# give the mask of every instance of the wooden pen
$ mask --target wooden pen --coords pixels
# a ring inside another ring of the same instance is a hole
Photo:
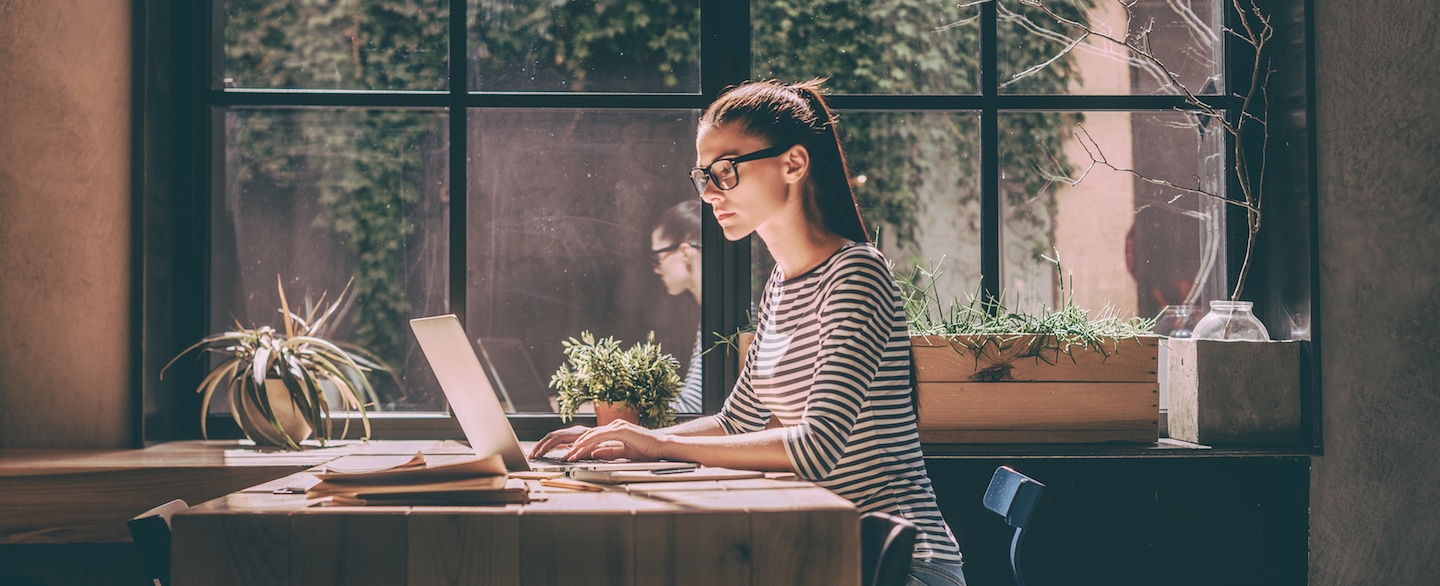
[[[587,483],[564,478],[551,478],[538,481],[541,486],[564,488],[576,490],[595,492],[599,492],[604,490],[602,487]]]

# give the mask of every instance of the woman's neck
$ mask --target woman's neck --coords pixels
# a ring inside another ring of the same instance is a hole
[[[816,226],[802,221],[798,226],[793,226],[788,230],[763,227],[757,231],[772,256],[781,270],[782,276],[787,279],[806,273],[823,262],[851,241],[825,228]]]

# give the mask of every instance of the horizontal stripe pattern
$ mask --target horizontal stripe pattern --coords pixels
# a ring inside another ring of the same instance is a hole
[[[862,513],[877,511],[905,517],[919,527],[914,554],[915,558],[955,562],[962,560],[956,541],[940,512],[924,464],[911,397],[909,336],[898,287],[882,253],[867,242],[846,245],[810,272],[785,280],[777,267],[766,284],[754,338],[735,388],[716,417],[728,434],[762,430],[772,416],[785,426],[785,449],[797,474],[854,502]]]

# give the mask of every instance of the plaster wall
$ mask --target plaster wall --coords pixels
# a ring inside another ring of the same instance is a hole
[[[1435,95],[1440,85],[1440,6],[1432,0],[1315,0],[1320,266],[1324,456],[1312,461],[1310,584],[1440,584],[1440,401],[1440,245],[1440,164],[1440,109]]]
[[[0,448],[128,448],[131,437],[129,372],[130,202],[131,2],[127,0],[0,0],[0,336]]]

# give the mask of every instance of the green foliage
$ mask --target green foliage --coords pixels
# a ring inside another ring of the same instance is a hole
[[[313,189],[323,209],[314,224],[334,235],[354,257],[357,342],[384,356],[398,356],[403,324],[411,309],[402,269],[408,242],[415,230],[402,212],[419,200],[419,181],[436,173],[415,173],[413,153],[426,144],[448,140],[443,115],[408,110],[310,112],[288,116],[237,110],[238,188],[241,193],[287,190],[301,196]],[[516,0],[473,3],[466,50],[472,88],[504,91],[690,91],[699,85],[699,3],[664,0]],[[230,0],[225,2],[224,51],[226,84],[236,87],[371,90],[444,90],[450,69],[448,0]],[[777,0],[751,4],[754,76],[793,81],[829,76],[828,90],[838,93],[975,94],[979,75],[978,27],[964,24],[979,8],[919,1]],[[913,243],[922,211],[918,188],[941,167],[974,156],[975,115],[965,113],[935,117],[869,112],[846,115],[840,127],[854,171],[868,180],[856,190],[871,225],[886,224],[902,246]],[[1058,163],[1045,147],[1060,144],[1077,114],[1015,113],[1001,117],[1002,187],[1013,221],[1027,222],[1049,233],[1046,219],[1033,213],[1035,197],[1053,214],[1054,200],[1041,169],[1055,169]],[[1002,40],[1011,55],[1054,55],[1054,41],[1029,34],[1015,22],[1002,21]],[[1023,92],[1061,93],[1076,72],[1070,60],[1062,58],[1023,82]],[[964,203],[978,199],[971,165],[962,164],[953,192]],[[1077,0],[1061,7],[1076,17],[1092,0]],[[401,389],[380,388],[384,402],[399,400]]]
[[[266,379],[278,379],[284,383],[297,409],[309,423],[322,445],[334,435],[330,423],[330,405],[322,384],[335,389],[345,411],[354,409],[360,413],[366,439],[371,435],[365,404],[374,402],[375,394],[365,373],[375,371],[393,372],[384,362],[370,352],[353,345],[329,340],[324,335],[344,300],[345,290],[321,312],[324,299],[307,308],[304,316],[292,312],[285,297],[283,286],[279,286],[283,332],[268,326],[246,328],[237,322],[235,330],[209,336],[182,351],[166,365],[162,372],[182,356],[198,349],[229,356],[205,377],[196,390],[202,394],[201,427],[205,431],[209,404],[222,383],[232,406],[231,412],[238,425],[247,430],[257,425],[270,425],[289,449],[300,449],[298,442],[283,429],[265,390]],[[248,422],[243,410],[234,407],[242,400],[257,406],[265,422]],[[339,437],[344,438],[349,428],[348,419]]]
[[[663,353],[652,332],[645,342],[636,344],[627,350],[621,349],[621,344],[612,337],[597,340],[590,332],[584,331],[578,340],[573,337],[562,343],[567,360],[552,377],[549,387],[558,390],[560,411],[563,421],[569,421],[581,404],[592,401],[629,405],[639,413],[640,424],[651,429],[673,424],[675,412],[672,403],[678,395],[682,382],[677,372],[680,363],[673,356]]]
[[[898,279],[907,317],[909,331],[912,336],[938,336],[952,339],[979,352],[985,344],[1003,345],[1022,335],[1039,335],[1042,340],[1026,354],[1041,357],[1048,355],[1070,354],[1072,348],[1078,346],[1107,355],[1122,341],[1152,335],[1155,320],[1139,318],[1121,319],[1113,307],[1106,307],[1096,314],[1075,305],[1072,288],[1066,286],[1061,264],[1056,253],[1055,258],[1041,257],[1054,265],[1060,285],[1061,301],[1059,310],[1042,305],[1036,313],[1017,312],[1008,308],[1000,298],[972,294],[966,304],[953,299],[948,306],[944,304],[934,286],[934,277],[940,273],[938,264],[930,268],[919,267]],[[959,341],[958,336],[969,336]]]

